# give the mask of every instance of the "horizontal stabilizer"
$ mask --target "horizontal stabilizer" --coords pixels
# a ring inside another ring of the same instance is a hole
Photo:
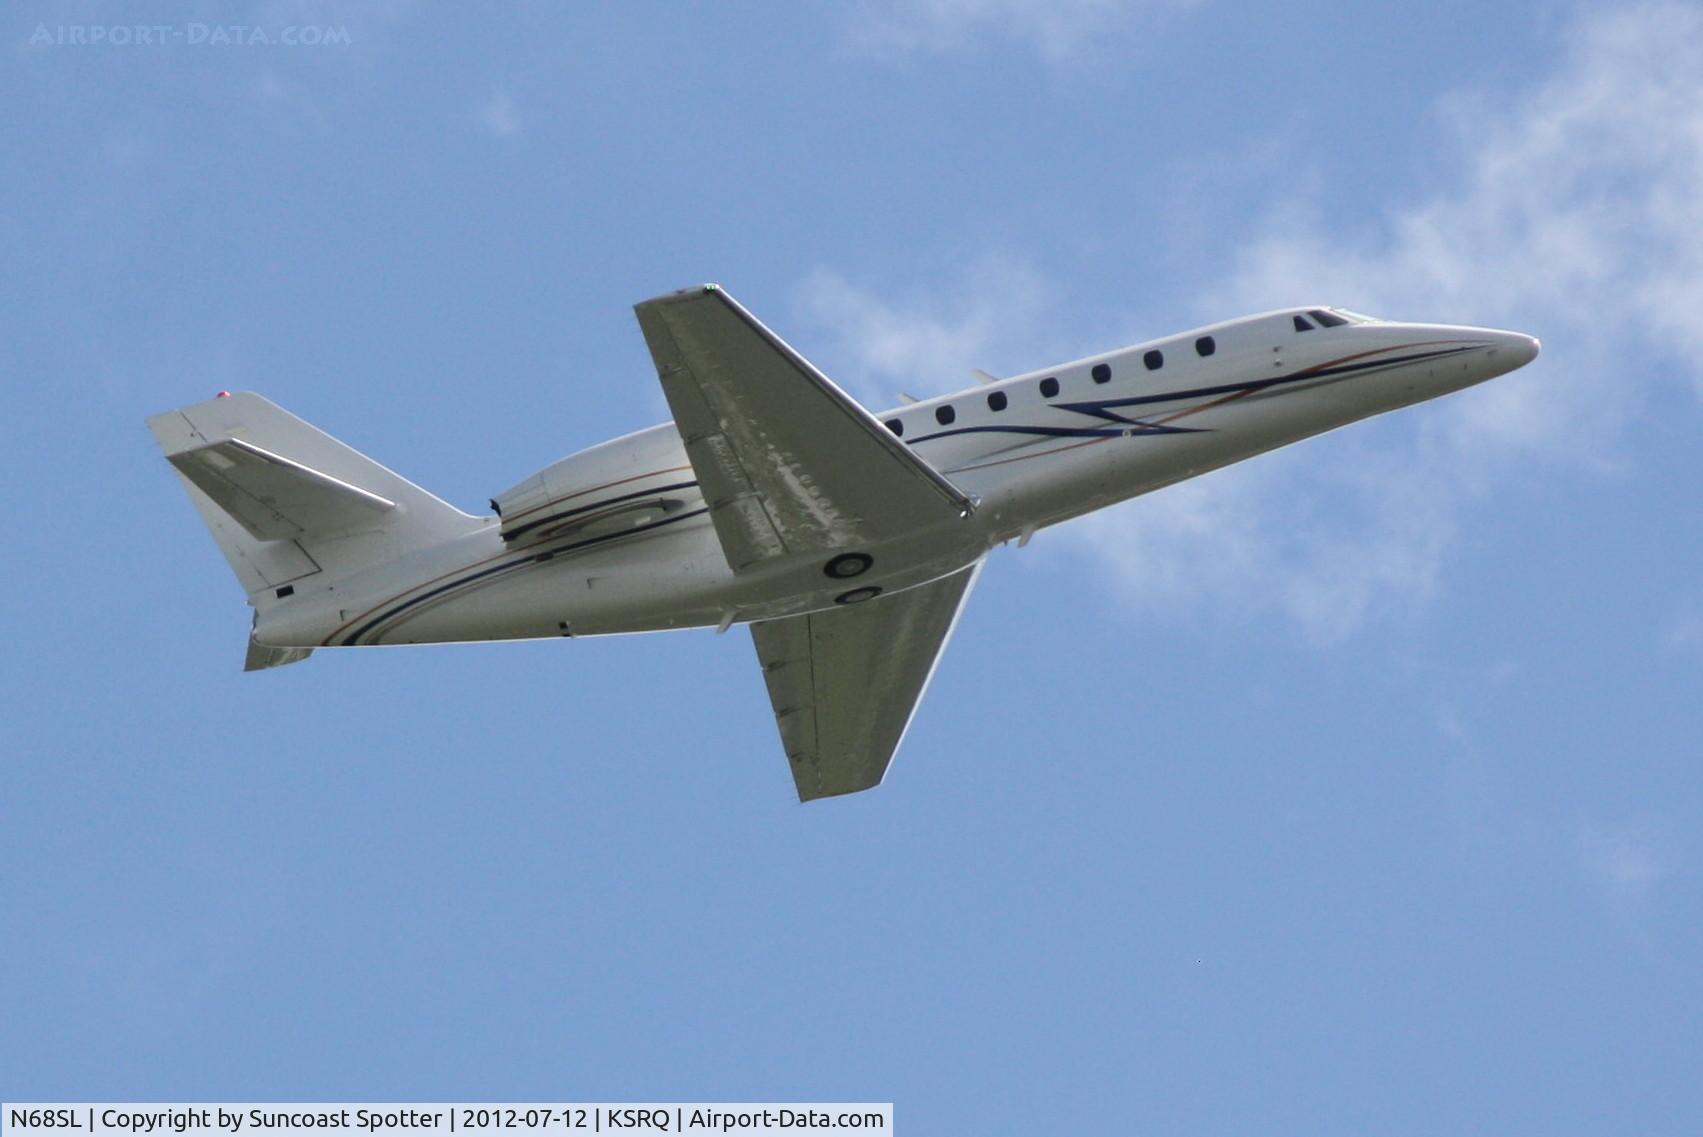
[[[170,455],[169,462],[257,540],[312,539],[369,528],[382,523],[384,515],[397,507],[393,501],[239,439],[233,438]]]
[[[276,647],[260,644],[251,637],[246,655],[244,671],[256,671],[285,665],[307,659],[312,653],[313,648]]]
[[[254,393],[238,391],[150,417],[147,424],[251,600],[272,599],[276,589],[322,572],[332,578],[398,557],[414,549],[455,538],[484,524],[331,436]]]

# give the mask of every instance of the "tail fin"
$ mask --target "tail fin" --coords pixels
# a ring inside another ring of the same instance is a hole
[[[485,522],[464,513],[258,395],[241,392],[152,417],[147,423],[255,607],[291,594],[296,583],[321,573],[333,578],[466,533]],[[297,661],[307,653],[264,648],[251,643],[247,664],[250,670]]]

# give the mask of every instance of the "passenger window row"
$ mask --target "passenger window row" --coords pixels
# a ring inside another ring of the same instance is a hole
[[[1003,391],[992,391],[986,396],[988,408],[996,413],[1006,410],[1009,405],[1008,394]],[[1058,377],[1050,376],[1039,381],[1038,390],[1043,397],[1049,399],[1056,397],[1061,392]],[[1215,354],[1216,344],[1213,336],[1201,336],[1193,343],[1198,356],[1207,357]],[[948,403],[935,408],[934,415],[937,422],[943,426],[955,423],[956,409]],[[1164,363],[1163,351],[1155,349],[1146,352],[1143,357],[1144,367],[1150,371],[1161,369]],[[1113,376],[1109,365],[1102,363],[1092,367],[1090,374],[1094,384],[1106,384]],[[904,422],[897,418],[885,420],[884,425],[896,436],[903,436]],[[1297,316],[1298,331],[1300,321]]]

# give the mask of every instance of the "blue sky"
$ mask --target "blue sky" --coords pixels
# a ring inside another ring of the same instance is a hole
[[[1444,3],[1310,12],[1226,3],[872,2],[852,5],[524,6],[480,17],[411,4],[278,2],[247,8],[15,4],[1,22],[0,210],[11,532],[0,837],[0,1095],[41,1099],[894,1100],[901,1132],[1691,1133],[1703,1113],[1703,890],[1703,567],[1698,488],[1703,476],[1703,7]],[[248,610],[141,422],[221,389],[256,389],[467,509],[568,452],[666,417],[630,304],[715,279],[872,406],[966,386],[972,366],[1005,375],[1268,306],[1322,301],[1399,318],[1511,326],[1543,337],[1544,356],[1519,374],[1147,497],[994,556],[886,786],[852,799],[797,805],[745,633],[335,653],[257,676],[240,673]],[[348,29],[337,46],[31,44],[39,28],[193,22]]]

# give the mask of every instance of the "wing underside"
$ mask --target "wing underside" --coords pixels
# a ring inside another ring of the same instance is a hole
[[[902,444],[883,425],[718,287],[706,286],[646,301],[634,308],[729,565],[737,572],[768,560],[806,553],[828,553],[871,544],[966,515],[973,505],[965,495]]]
[[[874,787],[882,781],[930,679],[980,567],[980,562],[930,584],[860,604],[750,626],[800,800],[845,794]]]
[[[634,308],[728,564],[737,573],[800,556],[829,556],[903,540],[965,518],[974,504],[836,385],[715,285],[647,300]],[[825,611],[750,626],[800,800],[857,792],[881,783],[947,640],[979,564],[922,586]]]

